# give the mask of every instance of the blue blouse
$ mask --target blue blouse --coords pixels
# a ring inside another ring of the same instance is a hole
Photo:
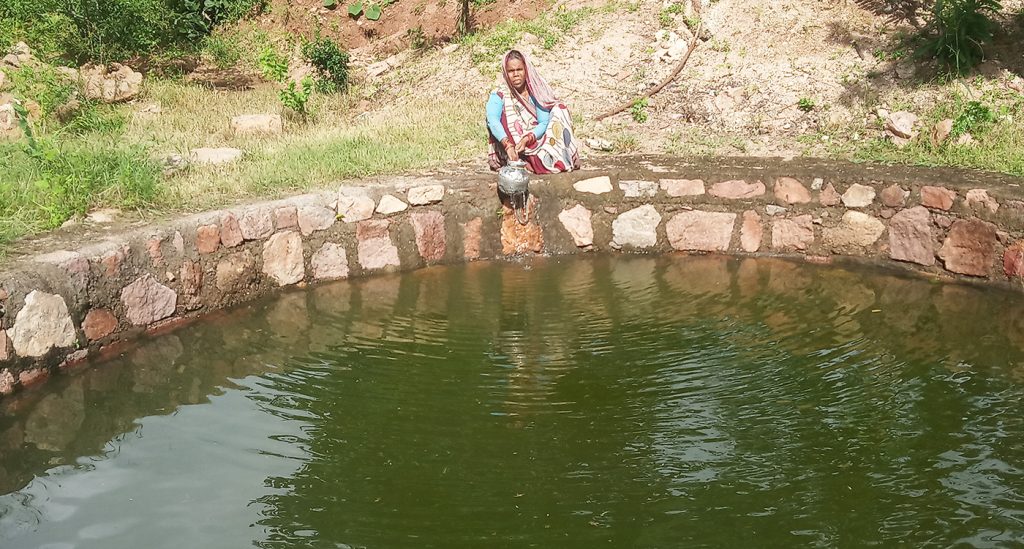
[[[501,123],[501,119],[504,109],[504,101],[495,90],[491,93],[486,105],[486,112],[487,124],[491,134],[499,141],[508,137]],[[551,115],[550,110],[545,110],[540,107],[531,95],[530,100],[536,108],[537,116],[537,125],[534,129],[533,132],[538,141],[541,141],[548,127]]]

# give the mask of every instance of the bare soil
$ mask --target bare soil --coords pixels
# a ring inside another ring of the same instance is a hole
[[[331,8],[324,7],[324,0],[274,0],[255,23],[266,29],[281,30],[300,36],[311,37],[319,30],[322,36],[330,37],[349,49],[369,47],[377,55],[390,55],[410,46],[416,34],[429,46],[448,42],[456,34],[462,0],[397,0],[385,6],[382,0],[383,11],[378,21],[371,21],[363,15],[352,17],[348,13],[349,4],[357,0],[340,0]],[[475,28],[487,28],[504,19],[532,19],[549,6],[548,0],[495,0],[482,6],[473,9],[471,23]],[[372,4],[374,0],[363,0],[364,7]]]

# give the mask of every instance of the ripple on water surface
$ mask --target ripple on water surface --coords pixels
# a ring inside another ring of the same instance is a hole
[[[318,547],[817,546],[885,544],[996,547],[1024,544],[1024,388],[1024,313],[1021,296],[876,273],[767,260],[667,256],[537,260],[444,267],[327,285],[219,314],[172,334],[148,340],[124,356],[0,403],[0,522],[2,547]]]

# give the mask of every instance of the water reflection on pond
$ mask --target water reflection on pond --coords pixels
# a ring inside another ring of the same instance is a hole
[[[145,341],[125,354],[0,403],[0,495],[0,546],[11,547],[337,546],[523,546],[858,545],[882,543],[994,546],[1024,543],[1024,418],[1024,302],[1020,295],[871,272],[764,260],[711,257],[597,257],[513,263],[478,263],[326,285],[212,316],[199,324]]]

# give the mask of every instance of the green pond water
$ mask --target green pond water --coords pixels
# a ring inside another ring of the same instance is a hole
[[[596,257],[468,264],[332,284],[276,296],[146,341],[117,357],[0,402],[0,548],[451,547],[857,547],[871,545],[1010,547],[1024,544],[1024,299],[1020,294],[900,277],[871,270],[716,257]]]

